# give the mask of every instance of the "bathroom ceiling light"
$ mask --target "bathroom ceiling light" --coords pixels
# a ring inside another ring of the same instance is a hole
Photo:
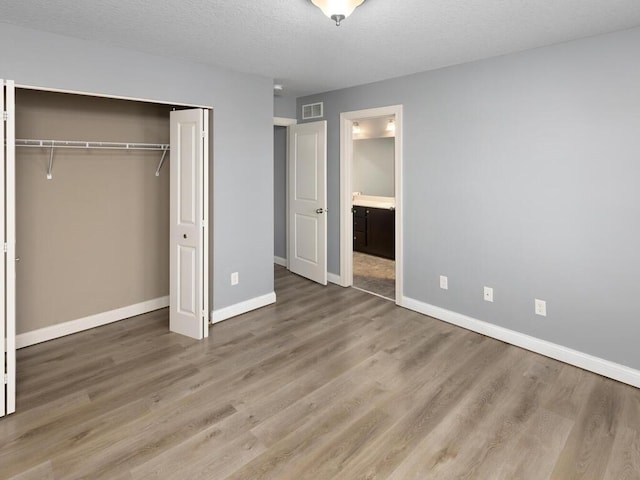
[[[348,17],[354,11],[356,7],[360,6],[366,0],[311,0],[312,3],[322,10],[325,15],[336,22],[336,26],[340,25],[342,20]]]
[[[393,119],[390,119],[386,127],[386,131],[391,132],[395,132],[395,123]]]
[[[358,122],[353,122],[352,130],[352,134],[357,135],[361,133],[361,130]]]

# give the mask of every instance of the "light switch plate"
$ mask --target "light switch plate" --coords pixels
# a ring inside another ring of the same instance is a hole
[[[440,279],[440,288],[446,290],[448,289],[448,277],[446,276],[442,276],[441,274]]]
[[[488,302],[493,302],[493,288],[485,286],[484,289],[484,300]]]

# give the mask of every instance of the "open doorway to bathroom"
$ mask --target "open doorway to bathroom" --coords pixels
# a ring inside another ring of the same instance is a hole
[[[391,300],[395,300],[395,126],[395,115],[370,118],[361,118],[354,121],[352,127],[352,153],[351,160],[352,182],[353,244],[353,287],[366,291]]]
[[[341,120],[341,265],[341,285],[354,287],[388,299],[400,304],[402,297],[402,180],[401,176],[402,150],[402,105],[341,113]]]

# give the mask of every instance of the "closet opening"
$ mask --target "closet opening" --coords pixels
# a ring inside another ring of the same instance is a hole
[[[172,241],[170,237],[172,194],[171,112],[196,109],[186,106],[16,87],[16,258],[16,346],[20,348],[148,312],[169,307]],[[208,325],[207,305],[212,291],[207,287],[207,294],[193,305],[195,313]],[[212,142],[211,125],[212,111],[204,108],[201,112],[209,140],[198,140],[209,150]],[[205,231],[200,238],[204,242],[205,259],[211,249],[211,237]],[[206,198],[199,198],[207,213],[202,226],[212,224]],[[205,174],[206,190],[211,186],[212,172]],[[204,281],[211,285],[211,260],[208,256],[209,273]]]

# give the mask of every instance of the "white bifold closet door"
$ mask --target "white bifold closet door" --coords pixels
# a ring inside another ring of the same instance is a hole
[[[0,80],[2,91],[0,95],[0,111],[2,115],[2,124],[0,130],[0,235],[4,254],[2,256],[0,278],[0,309],[2,316],[0,323],[0,338],[3,348],[0,360],[0,372],[2,376],[3,391],[0,397],[0,417],[15,412],[16,380],[15,325],[15,220],[15,90],[14,81]]]
[[[208,113],[203,109],[191,109],[171,112],[170,117],[170,263],[170,330],[197,339],[201,339],[208,336],[208,232],[207,226],[208,212]]]

